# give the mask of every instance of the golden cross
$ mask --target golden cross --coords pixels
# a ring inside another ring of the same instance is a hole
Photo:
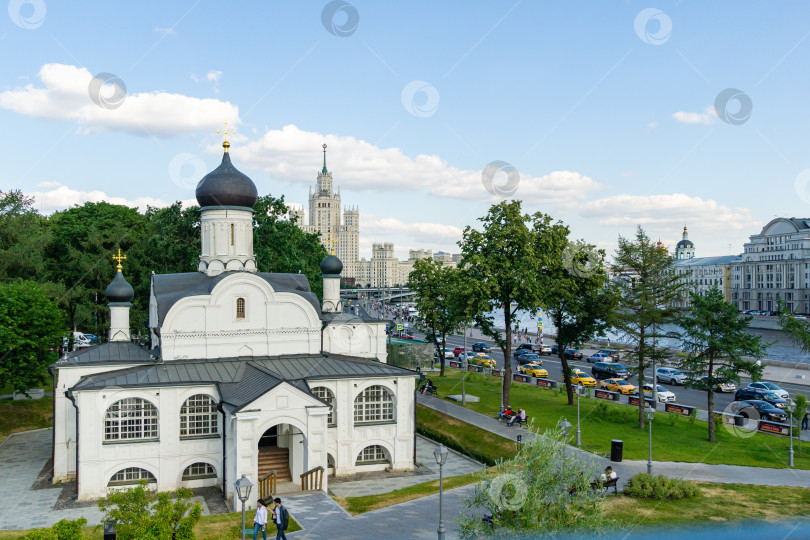
[[[330,245],[330,249],[331,255],[334,255],[334,247],[335,237],[333,231],[330,231],[330,237],[328,241]]]
[[[121,249],[119,247],[118,252],[118,254],[112,256],[112,259],[117,261],[117,270],[120,271],[122,270],[121,260],[126,260],[126,255],[122,255],[121,253]]]
[[[235,128],[230,131],[228,129],[228,123],[227,120],[224,124],[224,128],[222,131],[218,130],[217,131],[218,134],[224,134],[224,139],[223,146],[227,154],[230,145],[227,138],[229,134],[231,135],[236,133]]]

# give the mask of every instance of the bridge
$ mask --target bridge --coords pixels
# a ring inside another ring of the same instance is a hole
[[[369,288],[358,287],[347,289],[341,289],[341,298],[363,298],[368,297],[386,303],[394,303],[411,302],[415,300],[415,292],[407,287],[371,287]]]

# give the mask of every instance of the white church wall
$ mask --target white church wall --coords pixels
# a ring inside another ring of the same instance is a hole
[[[104,390],[77,392],[76,397],[79,408],[79,430],[81,441],[79,448],[79,500],[106,496],[108,482],[116,472],[129,467],[137,467],[145,469],[152,473],[157,481],[156,490],[174,490],[180,487],[194,487],[220,484],[222,477],[222,463],[221,416],[218,412],[218,435],[198,438],[180,438],[180,409],[186,398],[198,394],[207,394],[217,399],[215,389],[211,387],[163,387],[154,389],[133,389],[109,388]],[[104,441],[104,420],[107,409],[117,401],[126,398],[143,398],[157,407],[159,420],[157,440],[136,440],[125,442]],[[186,466],[197,462],[205,462],[213,466],[218,477],[211,479],[184,481],[182,476]]]
[[[162,356],[167,360],[182,358],[217,358],[239,356],[236,343],[252,356],[311,353],[320,353],[320,319],[317,312],[307,300],[294,293],[275,292],[264,279],[246,272],[242,272],[225,278],[217,284],[211,294],[187,297],[174,304],[165,317],[161,332]],[[245,299],[245,318],[237,318],[236,303],[239,298]]]
[[[376,359],[384,363],[387,361],[387,352],[385,328],[385,323],[375,323],[365,322],[358,317],[355,321],[351,321],[341,324],[328,325],[324,330],[323,344],[324,351],[333,353],[366,358]]]

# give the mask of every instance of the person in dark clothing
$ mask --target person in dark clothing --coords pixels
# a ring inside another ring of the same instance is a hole
[[[276,540],[287,540],[286,536],[283,532],[288,528],[289,520],[289,514],[287,509],[283,507],[280,498],[275,498],[274,501],[275,506],[273,510],[273,520],[277,527],[277,533]]]
[[[806,410],[803,416],[801,424],[801,430],[807,430],[809,427],[810,419],[808,416],[808,411]]]

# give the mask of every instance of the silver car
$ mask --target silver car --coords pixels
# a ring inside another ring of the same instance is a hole
[[[661,368],[657,368],[656,372],[657,380],[662,383],[666,383],[676,385],[684,385],[687,379],[686,375],[685,375],[676,368],[663,367]]]
[[[748,384],[748,388],[766,391],[771,392],[784,399],[787,400],[789,399],[789,393],[774,383],[761,381],[763,382],[753,382]]]

